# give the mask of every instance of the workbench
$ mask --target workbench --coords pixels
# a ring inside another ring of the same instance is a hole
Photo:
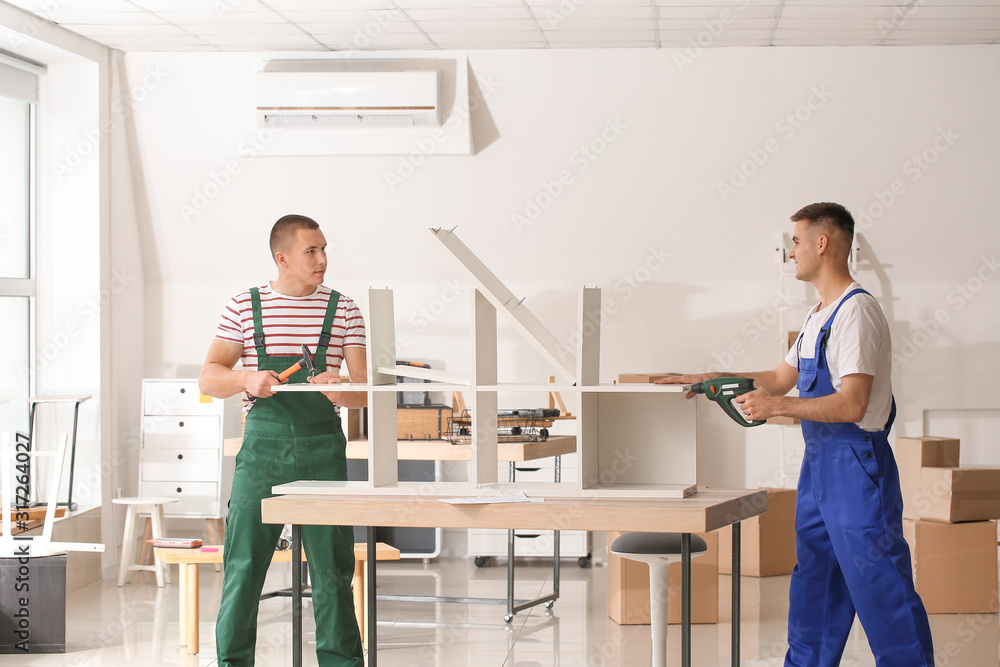
[[[491,604],[506,604],[505,621],[509,622],[517,612],[541,604],[551,605],[558,597],[560,577],[560,541],[559,530],[554,531],[553,546],[553,593],[530,600],[518,600],[514,598],[515,564],[514,530],[508,529],[507,568],[507,594],[505,598],[466,598],[426,596],[381,595],[380,600],[417,600],[422,601]],[[561,482],[561,456],[576,452],[576,436],[550,436],[547,440],[530,442],[498,443],[498,460],[510,464],[508,481],[515,482],[514,464],[549,457],[555,457],[555,483]],[[472,461],[472,444],[452,444],[446,440],[400,440],[397,444],[397,460],[434,461]],[[347,459],[368,460],[368,440],[357,439],[347,442],[346,455]],[[241,437],[224,440],[224,455],[235,456],[241,447]]]
[[[329,494],[299,494],[279,495],[262,501],[262,518],[265,523],[292,524],[292,560],[296,560],[301,552],[301,525],[351,525],[368,526],[368,550],[367,589],[374,592],[376,585],[375,526],[393,526],[608,531],[674,532],[682,534],[682,665],[689,667],[691,650],[690,623],[690,533],[708,532],[729,526],[733,526],[732,665],[739,666],[740,598],[740,522],[766,512],[767,491],[725,490],[706,489],[684,499],[588,497],[566,498],[546,498],[542,503],[524,503],[453,505],[441,501],[456,495],[418,495],[380,494],[377,489],[363,494],[352,494],[332,489]],[[293,567],[293,667],[301,667],[302,661],[301,572]],[[377,667],[377,613],[376,596],[368,595],[368,667]],[[280,485],[272,490],[278,494],[295,489],[294,485]]]

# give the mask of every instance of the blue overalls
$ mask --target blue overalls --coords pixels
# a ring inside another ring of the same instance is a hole
[[[902,502],[897,468],[887,437],[895,417],[895,402],[883,431],[867,432],[852,423],[824,423],[801,421],[806,448],[799,481],[795,524],[797,559],[790,585],[788,648],[785,667],[838,666],[857,612],[879,667],[921,667],[933,665],[933,647],[926,612],[913,586],[909,548],[902,535]],[[826,342],[836,315],[845,301],[866,290],[856,289],[843,298],[818,335],[813,359],[799,356],[797,388],[801,397],[816,398],[834,393],[826,356]]]

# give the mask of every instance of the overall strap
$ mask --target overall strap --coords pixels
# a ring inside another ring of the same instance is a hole
[[[335,290],[331,290],[330,299],[329,299],[321,334],[316,349],[315,356],[325,360],[326,351],[332,334],[332,328],[341,294]]]
[[[817,345],[817,350],[822,348],[825,349],[835,318],[842,306],[851,298],[855,295],[861,293],[867,294],[871,296],[867,291],[861,288],[857,288],[846,295],[841,301],[822,327]]]
[[[250,290],[252,305],[252,309],[254,328],[253,338],[258,359],[266,358],[264,335],[264,331],[262,323],[262,316],[260,295],[257,287],[252,287]]]

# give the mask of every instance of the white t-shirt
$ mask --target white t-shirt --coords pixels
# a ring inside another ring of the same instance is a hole
[[[878,431],[883,429],[889,417],[892,401],[891,372],[892,353],[889,328],[879,304],[871,295],[857,294],[847,301],[836,315],[825,350],[834,391],[841,391],[843,376],[860,373],[874,376],[873,385],[866,414],[858,426],[867,431]],[[837,300],[820,311],[811,310],[802,328],[799,345],[793,346],[784,359],[792,368],[797,368],[799,346],[803,358],[813,358],[820,330],[846,295],[862,286],[853,282]]]
[[[301,345],[305,344],[315,353],[332,292],[330,288],[321,285],[312,294],[302,297],[287,296],[274,291],[268,283],[259,287],[263,326],[265,330],[265,348],[267,355],[289,355],[289,366],[301,355]],[[251,293],[247,290],[235,296],[222,313],[216,335],[219,340],[243,344],[242,366],[248,370],[257,370],[257,354],[253,338],[254,328]],[[357,305],[347,296],[341,295],[337,305],[326,355],[327,371],[340,371],[343,360],[343,347],[366,347],[365,325]],[[249,411],[255,400],[244,395],[244,410]]]

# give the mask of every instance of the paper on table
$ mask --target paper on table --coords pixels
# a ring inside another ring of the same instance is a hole
[[[544,498],[528,498],[520,486],[512,484],[479,484],[476,497],[441,499],[444,503],[453,504],[464,504],[468,505],[479,504],[531,503],[544,503]]]

